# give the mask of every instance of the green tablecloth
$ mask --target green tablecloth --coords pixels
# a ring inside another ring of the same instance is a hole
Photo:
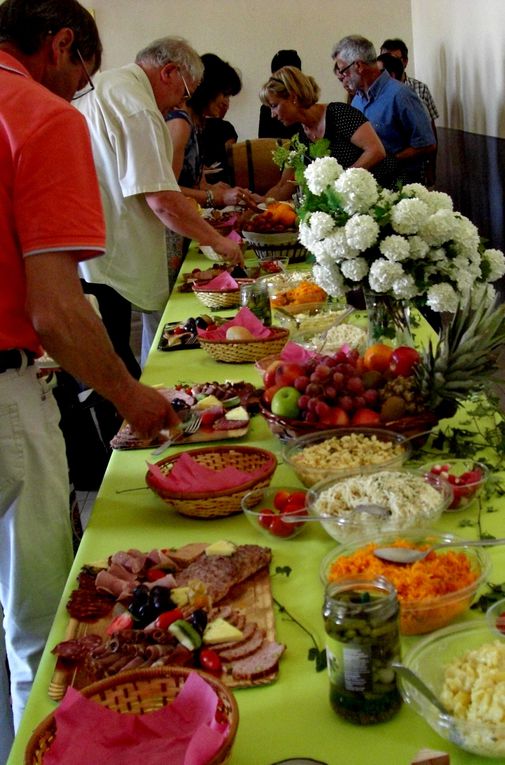
[[[34,728],[55,706],[46,693],[56,663],[49,650],[63,638],[68,620],[65,604],[82,564],[104,558],[119,549],[179,546],[189,541],[215,541],[226,537],[237,543],[270,544],[273,550],[272,585],[275,598],[297,617],[324,644],[324,631],[321,616],[323,590],[319,577],[320,561],[337,544],[316,524],[307,524],[302,535],[292,540],[266,540],[241,515],[220,520],[200,521],[179,516],[149,490],[142,488],[149,450],[113,453],[63,597],[8,765],[21,765],[26,744]],[[240,713],[240,723],[231,761],[235,765],[267,765],[281,759],[297,756],[311,757],[332,765],[347,763],[354,765],[408,765],[419,749],[426,747],[450,752],[452,765],[478,765],[487,761],[466,753],[438,737],[423,720],[405,706],[392,721],[376,726],[359,728],[342,721],[333,713],[328,700],[328,680],[325,672],[317,673],[306,657],[312,642],[298,626],[276,612],[277,638],[288,646],[281,661],[278,680],[273,685],[235,691]],[[253,365],[226,365],[215,362],[202,350],[163,352],[152,350],[142,379],[145,383],[170,385],[181,381],[194,382],[221,380],[261,382]],[[194,296],[174,292],[165,312],[164,321],[181,320],[207,311]],[[280,456],[280,444],[270,433],[261,416],[256,416],[244,442],[270,449]],[[461,533],[460,520],[473,517],[474,510],[446,516],[438,524],[439,529]],[[505,580],[505,551],[499,548],[490,550],[493,563],[492,582]],[[501,513],[486,515],[485,526],[489,533],[502,536]],[[280,461],[273,482],[294,483],[294,473]],[[210,264],[192,249],[182,270]],[[289,566],[293,570],[289,577],[274,573],[277,566]],[[475,527],[462,530],[469,538],[475,535]],[[418,637],[403,640],[405,650]],[[477,615],[472,611],[466,618],[473,619]],[[138,491],[117,492],[138,487]]]

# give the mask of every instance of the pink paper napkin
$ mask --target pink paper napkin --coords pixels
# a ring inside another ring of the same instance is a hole
[[[313,352],[308,350],[292,341],[288,341],[280,353],[280,358],[285,361],[302,364],[307,362],[316,354]]]
[[[228,328],[235,326],[241,326],[247,328],[252,335],[256,338],[262,339],[270,337],[273,334],[271,329],[267,327],[255,316],[250,309],[245,306],[240,309],[233,319],[227,321],[214,330],[198,330],[198,335],[210,340],[222,340],[226,338],[226,332]]]
[[[204,491],[214,492],[232,488],[251,480],[261,473],[260,469],[249,473],[231,466],[218,470],[214,470],[200,464],[187,453],[183,453],[176,461],[173,468],[168,474],[164,474],[157,464],[148,464],[149,472],[159,487],[172,492],[196,492]]]
[[[206,283],[205,288],[207,290],[214,290],[219,291],[236,290],[239,286],[236,280],[226,271],[224,271],[213,279]]]
[[[68,688],[63,700],[55,713],[57,732],[55,739],[44,758],[44,765],[128,765],[136,765],[140,762],[158,765],[206,765],[218,751],[228,733],[228,724],[218,723],[215,718],[218,702],[217,693],[196,673],[190,673],[183,687],[173,702],[159,710],[142,715],[115,712],[83,696],[73,688]]]
[[[241,243],[242,242],[242,238],[241,237],[236,230],[233,229],[228,235],[227,238],[237,243]],[[227,222],[230,223],[230,221]]]

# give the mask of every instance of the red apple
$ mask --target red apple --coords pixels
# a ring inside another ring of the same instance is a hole
[[[420,355],[416,349],[409,346],[400,346],[392,352],[389,364],[389,371],[396,377],[407,377],[413,374],[414,367],[421,359]]]
[[[380,424],[380,415],[379,413],[367,408],[362,408],[355,412],[351,419],[351,425],[362,426],[375,426]]]
[[[304,374],[304,370],[302,366],[298,364],[289,362],[281,362],[275,370],[275,383],[284,386],[292,386],[296,379]]]
[[[342,408],[338,407],[330,407],[325,424],[344,427],[349,425],[350,421],[348,414]]]
[[[270,364],[266,369],[263,377],[264,387],[268,388],[275,385],[275,374],[277,367],[283,362],[279,359],[277,359],[270,363]]]
[[[283,386],[279,385],[273,385],[266,388],[265,389],[263,396],[264,401],[268,404],[271,404],[273,397],[276,393]]]

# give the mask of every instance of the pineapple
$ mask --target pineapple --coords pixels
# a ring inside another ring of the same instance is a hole
[[[505,349],[505,303],[497,307],[482,300],[478,307],[474,307],[470,299],[461,302],[455,314],[445,321],[445,316],[437,344],[430,341],[428,348],[422,350],[422,363],[418,365],[416,376],[419,390],[426,402],[426,409],[449,417],[447,410],[454,412],[458,402],[465,400],[472,393],[485,392],[493,382],[497,383],[498,359],[500,350]]]

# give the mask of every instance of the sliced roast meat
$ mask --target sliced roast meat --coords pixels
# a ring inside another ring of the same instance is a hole
[[[224,642],[212,645],[212,650],[218,653],[222,652],[220,651],[231,649],[243,644],[243,643],[251,638],[255,631],[257,626],[255,622],[248,622],[244,627],[243,631],[243,636],[241,640],[229,641]]]
[[[272,641],[264,641],[259,650],[247,657],[237,661],[232,664],[232,675],[235,680],[251,681],[260,678],[273,672],[276,668],[280,657],[286,649],[285,645]]]
[[[230,648],[226,650],[221,651],[219,655],[222,661],[231,662],[246,658],[257,651],[262,646],[265,636],[265,631],[258,627],[257,626],[252,636],[247,641],[241,641],[241,643],[234,648]]]

